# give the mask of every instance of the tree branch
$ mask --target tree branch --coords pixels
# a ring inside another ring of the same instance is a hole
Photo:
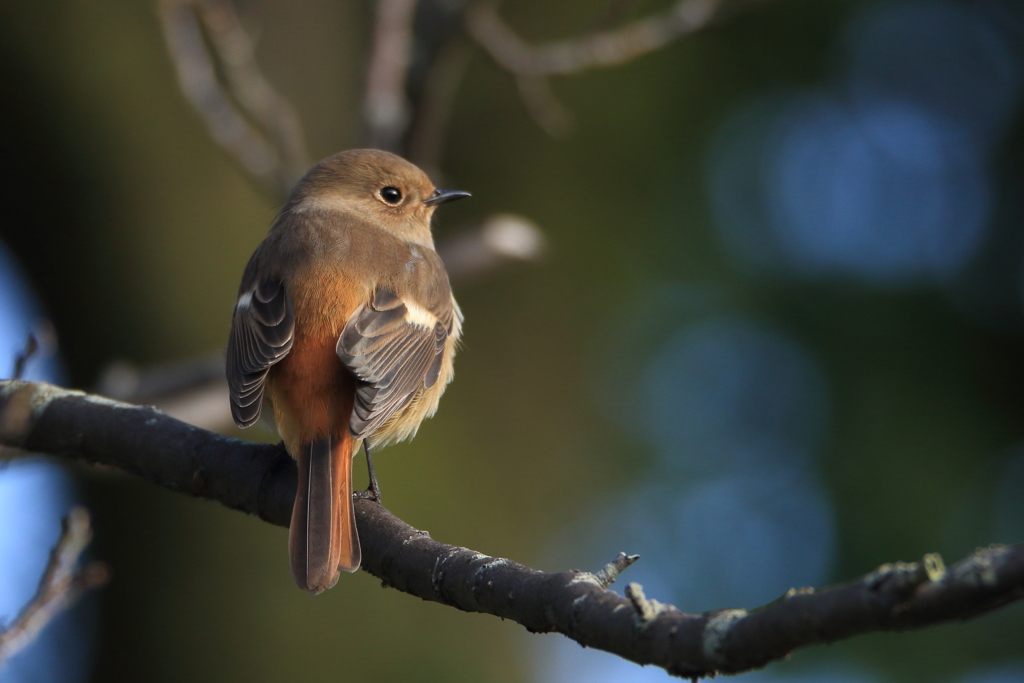
[[[497,63],[514,77],[523,102],[534,121],[552,137],[561,138],[572,132],[573,122],[571,114],[556,98],[550,86],[549,77],[575,75],[587,70],[624,64],[667,45],[679,38],[704,29],[721,16],[726,0],[678,0],[667,10],[613,29],[600,30],[570,39],[554,41],[539,45],[529,45],[502,19],[493,5],[482,2],[466,12],[465,23],[467,31]]]
[[[818,591],[809,588],[791,590],[774,602],[753,611],[723,610],[691,615],[646,597],[638,584],[629,584],[624,598],[606,589],[610,579],[633,559],[621,557],[597,575],[578,571],[547,573],[464,548],[439,543],[371,501],[358,500],[356,506],[364,570],[400,591],[469,612],[487,613],[515,621],[533,632],[560,632],[586,646],[609,651],[637,663],[657,665],[678,676],[695,678],[720,673],[736,673],[760,667],[807,645],[830,642],[866,632],[909,629],[975,616],[1024,597],[1024,546],[993,546],[979,551],[945,571],[934,555],[918,563],[886,565],[856,581]],[[174,490],[214,500],[277,525],[287,526],[296,486],[295,464],[279,447],[244,443],[185,424],[149,408],[130,405],[45,384],[5,380],[0,381],[0,444],[114,466]]]
[[[213,138],[261,185],[279,197],[284,197],[309,166],[301,123],[292,105],[274,89],[261,73],[255,61],[255,47],[229,0],[161,0],[160,15],[169,52],[175,66],[182,91],[205,122]],[[217,64],[225,74],[224,82],[218,77]]]
[[[101,562],[91,562],[77,570],[79,559],[91,540],[92,536],[88,513],[84,508],[76,507],[64,518],[61,538],[53,549],[46,569],[41,579],[37,593],[11,624],[0,630],[0,663],[4,662],[28,646],[57,615],[71,606],[88,590],[104,585],[109,579],[109,569]]]
[[[679,0],[666,11],[625,25],[616,29],[600,31],[575,38],[533,46],[526,43],[502,20],[493,6],[481,3],[466,13],[466,25],[470,34],[501,67],[518,76],[535,76],[574,75],[589,69],[620,65],[660,48],[680,37],[704,28],[717,16],[724,0]]]
[[[39,349],[39,343],[34,333],[30,332],[27,337],[26,344],[23,350],[18,353],[15,359],[13,374],[13,379],[21,379],[24,375],[25,370],[29,361],[35,356]]]
[[[419,97],[414,100],[413,116],[409,126],[407,153],[409,160],[421,167],[432,177],[438,177],[451,116],[463,78],[470,63],[473,52],[472,45],[462,37],[446,42],[437,52],[436,57],[431,64],[423,69],[426,73],[422,83],[411,82],[410,86],[418,86]]]
[[[367,69],[364,111],[367,128],[368,146],[398,152],[410,118],[406,89],[407,74],[412,60],[413,22],[417,0],[377,0],[377,9],[372,48]]]

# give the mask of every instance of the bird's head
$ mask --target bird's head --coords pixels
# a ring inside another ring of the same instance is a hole
[[[425,173],[415,165],[394,154],[380,150],[362,149],[342,152],[327,158],[315,165],[296,186],[289,201],[288,209],[294,211],[328,210],[346,212],[377,225],[405,240],[431,246],[430,218],[438,205],[471,195],[466,192],[437,189]]]

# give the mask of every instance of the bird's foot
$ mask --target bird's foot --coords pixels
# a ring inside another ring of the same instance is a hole
[[[380,503],[381,497],[379,488],[372,488],[362,491],[356,491],[352,494],[355,499],[365,499]]]
[[[381,492],[375,475],[371,453],[367,441],[363,445],[366,457],[369,477],[369,486],[367,490],[354,492],[353,495],[356,499],[366,499],[371,500],[379,504],[381,503]]]

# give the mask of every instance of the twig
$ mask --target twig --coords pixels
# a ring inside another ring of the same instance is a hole
[[[186,423],[217,432],[224,432],[233,428],[225,371],[223,350],[200,357],[142,368],[123,360],[112,363],[102,372],[96,388],[97,393],[109,398],[139,404],[148,404]]]
[[[417,109],[409,131],[408,158],[436,178],[447,137],[447,129],[458,91],[472,55],[471,44],[464,39],[451,42],[437,55],[424,84]]]
[[[502,20],[494,6],[482,2],[466,12],[466,29],[498,64],[513,75],[528,111],[540,127],[554,137],[563,137],[572,131],[572,115],[560,104],[551,89],[548,77],[574,75],[590,69],[620,65],[663,47],[681,37],[705,28],[718,17],[725,0],[678,0],[668,10],[627,24],[616,29],[593,32],[573,39],[562,40],[534,46],[525,42]]]
[[[50,558],[36,594],[12,623],[0,632],[0,664],[31,644],[54,617],[74,604],[82,594],[91,589],[104,585],[109,579],[109,570],[103,562],[91,562],[76,570],[81,555],[88,545],[92,537],[88,513],[84,508],[76,507],[64,518],[61,538],[51,552]]]
[[[39,318],[32,325],[26,336],[25,346],[15,355],[12,379],[24,379],[30,362],[43,360],[53,355],[58,347],[58,339],[55,327],[49,319]]]
[[[167,363],[141,368],[125,360],[114,361],[102,371],[95,392],[114,399],[134,403],[150,403],[216,380],[223,379],[226,371],[223,350],[182,361]]]
[[[655,600],[648,600],[646,597],[640,584],[633,582],[628,585],[625,591],[626,598],[629,600],[636,612],[636,617],[640,624],[644,626],[652,622],[664,611],[675,608],[670,605],[665,605]]]
[[[556,41],[536,46],[528,45],[501,19],[494,7],[486,4],[477,5],[466,13],[466,26],[471,36],[505,69],[515,74],[540,76],[573,75],[590,69],[623,64],[662,47],[682,36],[695,32],[708,26],[716,16],[724,0],[679,0],[667,11],[633,22],[614,30],[596,32],[573,39]]]
[[[409,121],[409,108],[406,92],[406,80],[412,57],[413,23],[417,0],[377,0],[377,10],[372,49],[367,70],[364,104],[364,114],[367,126],[367,138],[369,146],[399,152],[402,139]]]
[[[261,185],[280,197],[284,197],[308,165],[300,123],[291,105],[273,89],[260,73],[255,63],[252,40],[244,30],[229,0],[161,0],[160,14],[167,44],[176,69],[182,91],[205,122],[213,138]],[[229,83],[221,83],[217,75],[217,59],[224,69]],[[216,59],[207,47],[207,39],[216,54]]]
[[[618,577],[624,570],[640,559],[640,555],[628,555],[625,553],[620,553],[615,559],[601,570],[595,574],[595,578],[601,587],[608,588]]]
[[[427,533],[411,527],[374,502],[359,499],[356,505],[365,571],[398,590],[468,612],[488,613],[518,622],[533,632],[560,632],[586,646],[609,651],[637,663],[658,665],[675,675],[691,678],[750,670],[785,657],[798,647],[841,640],[861,633],[910,629],[976,616],[1024,597],[1024,545],[984,548],[944,571],[933,556],[920,563],[888,565],[856,581],[822,590],[793,589],[774,602],[752,611],[727,609],[692,615],[645,597],[640,587],[632,583],[625,598],[605,589],[593,574],[576,571],[544,573],[507,560],[435,541]],[[0,444],[66,456],[119,468],[180,492],[208,498],[281,526],[288,525],[296,484],[295,463],[278,447],[245,443],[194,428],[155,411],[49,385],[8,380],[0,382]],[[6,412],[27,410],[27,419],[9,424]]]
[[[410,116],[402,147],[402,153],[433,177],[437,178],[452,109],[463,78],[474,51],[464,29],[464,11],[470,0],[417,0],[412,29],[412,56],[407,72],[405,89],[408,97]]]
[[[607,30],[622,22],[631,10],[638,4],[638,0],[609,0],[606,6],[601,13],[597,16],[592,25],[592,30]]]
[[[574,116],[557,98],[547,77],[534,74],[514,74],[517,87],[521,98],[529,114],[536,124],[546,133],[557,140],[565,139],[573,133],[576,125]]]
[[[444,263],[450,279],[457,286],[483,273],[494,271],[499,267],[517,261],[526,262],[542,260],[547,251],[547,240],[540,228],[524,217],[513,214],[494,214],[486,219],[478,229],[466,231],[439,244],[438,252]]]
[[[16,355],[13,374],[13,379],[22,379],[28,362],[35,356],[39,349],[39,343],[34,333],[29,333],[27,337],[26,344],[23,350]]]
[[[208,36],[224,67],[232,92],[245,112],[263,128],[280,158],[282,180],[288,189],[307,169],[310,163],[306,149],[301,122],[293,106],[273,88],[256,65],[254,42],[244,28],[230,0],[198,0],[196,7],[207,31]]]

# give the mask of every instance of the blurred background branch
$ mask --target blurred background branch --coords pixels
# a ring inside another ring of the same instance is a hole
[[[537,45],[528,44],[500,17],[495,6],[481,2],[466,13],[466,25],[470,34],[498,64],[515,76],[570,76],[592,69],[621,65],[665,46],[681,37],[707,27],[718,15],[725,0],[680,0],[665,11],[614,29],[600,31],[574,38]]]
[[[30,332],[27,339],[25,348],[17,354],[14,365],[13,379],[23,379],[25,370],[27,364],[39,349],[39,344],[35,334]]]
[[[363,100],[367,131],[367,146],[402,153],[402,139],[411,117],[406,94],[406,79],[412,60],[414,15],[417,7],[417,0],[378,0],[372,46],[367,68],[365,94]]]
[[[160,14],[168,49],[174,63],[182,92],[205,122],[211,135],[257,183],[280,199],[285,197],[310,164],[300,120],[292,105],[271,86],[256,64],[254,41],[246,32],[231,0],[161,0]]]
[[[104,563],[96,561],[80,561],[92,538],[89,514],[85,508],[75,507],[63,520],[60,539],[52,551],[36,594],[11,623],[0,625],[0,666],[31,644],[56,616],[69,608],[85,593],[106,584],[110,577],[109,569]]]
[[[629,584],[624,598],[606,588],[637,556],[621,555],[597,574],[576,571],[547,573],[461,547],[439,543],[369,500],[357,501],[357,516],[365,569],[388,587],[469,612],[480,612],[514,620],[533,632],[560,632],[583,645],[611,652],[636,663],[657,665],[678,676],[693,678],[746,671],[786,657],[796,648],[870,632],[915,628],[975,616],[1024,598],[1024,545],[982,549],[947,570],[936,554],[919,562],[888,564],[860,579],[824,590],[792,589],[778,600],[755,610],[717,610],[695,615],[647,598],[638,583]],[[117,403],[49,385],[6,380],[0,382],[0,438],[3,444],[113,466],[179,492],[209,498],[280,526],[287,526],[294,497],[296,471],[293,461],[277,447],[248,444],[190,427],[150,409]],[[78,510],[66,526],[65,538],[54,554],[34,615],[44,614],[45,606],[58,604],[50,593],[70,596],[107,579],[103,565],[90,565],[81,576],[70,573],[88,539],[88,517]],[[43,617],[33,616],[15,633],[24,634]],[[12,411],[22,415],[16,422],[3,417]]]
[[[621,65],[661,48],[680,38],[709,26],[721,13],[726,0],[678,0],[667,10],[613,29],[601,30],[574,38],[535,45],[528,44],[500,17],[495,4],[484,2],[475,5],[466,12],[466,26],[469,33],[491,58],[514,77],[524,104],[534,121],[552,137],[563,138],[571,133],[574,125],[572,115],[558,100],[551,87],[549,77],[575,75],[591,69]],[[609,10],[610,17],[617,12],[613,5]]]

